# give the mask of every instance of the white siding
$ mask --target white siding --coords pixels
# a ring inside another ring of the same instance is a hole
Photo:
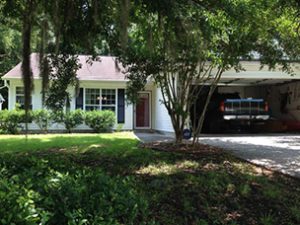
[[[34,83],[34,88],[32,94],[32,104],[33,110],[39,109],[42,108],[41,89],[41,81],[39,80],[35,80]],[[19,87],[23,87],[23,83],[21,79],[20,81],[19,79],[17,80],[12,80],[10,81],[9,92],[9,102],[8,109],[11,110],[15,108],[16,102],[16,88]]]
[[[95,81],[93,82],[80,82],[80,88],[97,88],[102,89],[100,88],[113,89],[121,89],[126,88],[126,82],[105,82]],[[34,80],[34,90],[32,93],[32,106],[33,110],[40,109],[42,108],[41,82],[42,80]],[[9,110],[15,109],[16,99],[16,87],[23,86],[22,80],[18,79],[10,80],[9,95]],[[132,104],[128,104],[130,105],[125,105],[125,122],[122,127],[123,130],[133,130],[133,108]],[[71,110],[74,110],[76,102],[75,89],[71,87],[68,90],[72,97],[71,102]],[[53,124],[49,130],[57,130],[64,129],[64,126],[60,124]],[[34,130],[40,129],[33,123],[29,125],[29,129]],[[81,125],[76,129],[81,130],[86,130],[90,128],[85,125]],[[117,128],[118,124],[114,127]]]
[[[172,127],[171,119],[169,115],[167,110],[160,100],[162,100],[162,96],[160,88],[154,88],[153,91],[153,100],[154,98],[153,105],[155,118],[153,126],[155,127],[152,127],[156,130],[166,132],[174,132],[173,125]]]
[[[273,91],[273,100],[277,102],[278,108],[279,110],[280,104],[280,94],[282,94],[288,92],[290,93],[290,101],[288,101],[287,106],[287,113],[285,114],[281,114],[281,118],[283,119],[290,120],[296,120],[300,121],[300,82],[298,81],[299,82],[294,82],[287,84],[276,86]]]
[[[96,88],[103,89],[101,88],[112,89],[121,89],[125,89],[126,87],[126,83],[124,82],[107,82],[93,81],[95,82],[89,81],[83,81],[80,83],[80,87],[83,88]],[[125,104],[125,122],[123,125],[122,129],[127,130],[132,130],[133,128],[133,105],[131,104]],[[73,107],[75,110],[75,103],[76,97],[75,98],[75,93],[74,91],[71,107]],[[78,128],[81,129],[86,129],[89,127],[83,126],[82,126]],[[115,128],[117,128],[118,124],[117,123]]]

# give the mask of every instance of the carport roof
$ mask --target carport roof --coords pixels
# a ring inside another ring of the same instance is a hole
[[[273,85],[278,84],[287,83],[298,80],[300,81],[300,64],[298,63],[292,65],[294,75],[291,75],[285,72],[282,72],[279,67],[274,70],[270,70],[266,67],[260,69],[261,65],[259,61],[245,61],[241,63],[245,71],[236,72],[235,70],[231,70],[224,72],[220,80],[219,85],[222,86],[241,86],[264,85]]]

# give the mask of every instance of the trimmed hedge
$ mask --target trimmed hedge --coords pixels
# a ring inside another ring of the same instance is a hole
[[[65,126],[65,129],[70,133],[78,126],[82,124],[83,124],[85,116],[85,115],[84,111],[80,110],[76,110],[74,111],[68,112],[64,114],[63,115],[63,122]]]
[[[33,120],[39,127],[41,131],[47,132],[49,127],[53,122],[51,113],[50,112],[50,111],[43,109],[39,110],[36,110],[32,112]]]
[[[116,121],[115,115],[112,111],[106,110],[102,111],[92,111],[86,112],[86,116],[85,120],[86,124],[96,132],[107,132],[111,131]]]
[[[40,127],[41,132],[46,133],[49,127],[54,123],[59,123],[63,124],[66,130],[70,133],[78,126],[85,123],[92,129],[96,132],[108,132],[112,130],[116,122],[116,120],[114,112],[108,110],[100,111],[90,111],[86,112],[82,110],[77,110],[65,113],[61,111],[54,112],[43,109],[39,110],[35,110],[30,112],[30,120],[36,123]],[[25,128],[23,127],[25,120],[25,110],[6,110],[0,111],[0,133],[13,134],[17,134]]]
[[[22,123],[24,123],[25,119],[25,111],[23,110],[13,110],[9,111],[7,110],[4,110],[0,111],[0,132],[3,133],[14,134],[18,134],[23,128],[21,124]]]

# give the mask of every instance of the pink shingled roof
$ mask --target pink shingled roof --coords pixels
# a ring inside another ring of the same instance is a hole
[[[80,80],[92,80],[96,81],[97,80],[102,81],[100,80],[107,81],[125,81],[124,67],[119,63],[117,67],[115,62],[116,58],[109,56],[98,56],[99,60],[93,61],[92,65],[87,61],[91,57],[84,55],[79,55],[79,61],[81,65],[81,69],[78,70],[77,75]],[[34,78],[38,79],[40,78],[39,61],[37,53],[31,53],[31,66]],[[11,70],[2,77],[6,79],[13,78],[21,78],[21,62]]]

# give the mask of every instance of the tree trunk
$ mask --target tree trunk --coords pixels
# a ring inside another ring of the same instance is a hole
[[[197,125],[194,127],[193,140],[193,146],[197,141],[198,143],[198,137],[202,130],[203,125],[205,117],[206,111],[212,96],[215,90],[223,72],[223,68],[219,68],[217,73],[216,74],[213,82],[211,83],[208,95],[207,95],[204,107]]]
[[[24,14],[23,25],[22,39],[23,43],[22,55],[23,59],[22,66],[22,72],[24,88],[25,104],[24,103],[25,109],[25,126],[26,136],[28,132],[29,112],[31,98],[32,82],[32,74],[30,64],[31,44],[30,46],[31,40],[32,18],[32,8],[33,4],[32,1],[28,1],[27,9]]]
[[[178,144],[182,143],[183,138],[183,134],[181,129],[177,129],[176,131],[175,129],[175,140],[176,144]]]

